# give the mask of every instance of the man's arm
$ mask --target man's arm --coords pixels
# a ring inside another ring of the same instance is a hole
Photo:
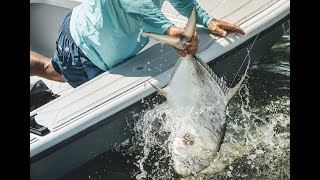
[[[197,8],[196,9],[197,24],[200,24],[206,27],[208,27],[208,25],[213,18],[213,16],[212,16],[205,11],[199,4],[196,0],[169,0],[169,1],[174,8],[182,15],[188,18],[191,14],[193,7]]]
[[[132,17],[140,22],[143,28],[143,31],[148,32],[150,32],[158,34],[164,34],[165,32],[172,24],[164,15],[161,11],[160,7],[156,6],[152,0],[119,0],[119,3],[122,9]]]
[[[160,7],[156,6],[152,0],[119,0],[121,8],[133,18],[137,20],[142,23],[143,31],[146,32],[150,32],[158,34],[165,34],[170,36],[179,37],[184,31],[184,29],[177,27],[170,22],[164,15],[161,11]],[[197,50],[198,40],[196,36],[192,41],[185,44],[185,50],[180,50],[175,48],[177,52],[180,56],[186,56],[186,54],[195,54]]]
[[[209,29],[212,33],[217,34],[222,36],[226,36],[227,35],[227,31],[233,31],[237,32],[241,34],[245,34],[244,30],[240,28],[240,27],[230,23],[216,19],[212,16],[207,13],[199,4],[196,0],[170,0],[170,2],[175,9],[181,14],[186,17],[189,17],[194,6],[196,7],[197,17],[197,24],[201,24]]]

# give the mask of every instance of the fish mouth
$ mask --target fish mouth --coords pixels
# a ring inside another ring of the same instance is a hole
[[[183,141],[185,145],[193,145],[195,140],[195,138],[191,135],[188,133],[186,133],[183,137]]]
[[[185,161],[181,161],[175,160],[174,163],[174,168],[175,172],[179,174],[179,175],[186,176],[194,175],[199,172],[203,170],[210,165],[210,161],[208,159],[204,159],[192,158],[190,161],[190,159]]]
[[[173,167],[176,173],[183,176],[189,176],[198,173],[208,167],[210,163],[215,155],[219,146],[218,140],[216,136],[213,136],[210,132],[210,137],[205,139],[199,138],[190,132],[180,134],[180,138],[176,138],[171,146],[172,154],[171,158],[173,162]]]

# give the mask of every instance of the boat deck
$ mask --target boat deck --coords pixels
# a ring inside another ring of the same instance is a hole
[[[215,18],[240,25],[253,16],[272,5],[279,0],[244,0],[240,1],[240,7],[239,4],[239,0],[230,0],[232,1],[218,0],[212,2],[205,0],[198,0],[199,3],[206,11],[211,13]],[[172,6],[167,0],[162,7],[163,13],[179,27],[184,27],[186,20],[186,18],[179,14]],[[60,95],[72,90],[73,88],[67,83],[62,83],[53,81],[38,77],[33,78],[38,78],[45,82],[48,87],[55,93]],[[143,51],[156,43],[154,41],[150,41],[150,43],[141,51]],[[199,45],[203,44],[201,40]]]

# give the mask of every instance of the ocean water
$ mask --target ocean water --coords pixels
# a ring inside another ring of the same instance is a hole
[[[254,64],[250,69],[248,73],[248,78],[237,95],[233,98],[228,107],[227,116],[227,128],[224,140],[220,150],[208,168],[201,172],[193,176],[187,177],[182,177],[174,172],[166,146],[166,132],[151,127],[161,127],[161,120],[163,116],[164,107],[160,105],[155,106],[153,110],[143,113],[137,124],[141,128],[136,128],[137,135],[122,145],[103,154],[70,174],[66,175],[63,179],[94,179],[98,180],[109,179],[215,179],[260,179],[275,180],[290,179],[290,33],[288,30],[278,43],[274,45],[267,55],[260,60],[258,64]],[[149,124],[153,124],[153,126],[146,126]]]

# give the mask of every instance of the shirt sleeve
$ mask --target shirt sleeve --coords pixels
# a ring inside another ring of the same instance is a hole
[[[182,15],[188,18],[191,15],[192,9],[195,5],[196,9],[197,19],[197,24],[200,24],[206,27],[208,27],[209,22],[213,19],[213,16],[209,15],[199,4],[196,0],[169,0],[169,1],[174,8]]]
[[[172,25],[172,24],[164,15],[161,11],[159,7],[151,0],[119,0],[119,1],[121,8],[133,18],[138,21],[141,22],[142,28],[143,26],[143,31],[147,32],[151,32],[159,34],[164,34],[168,27]]]

